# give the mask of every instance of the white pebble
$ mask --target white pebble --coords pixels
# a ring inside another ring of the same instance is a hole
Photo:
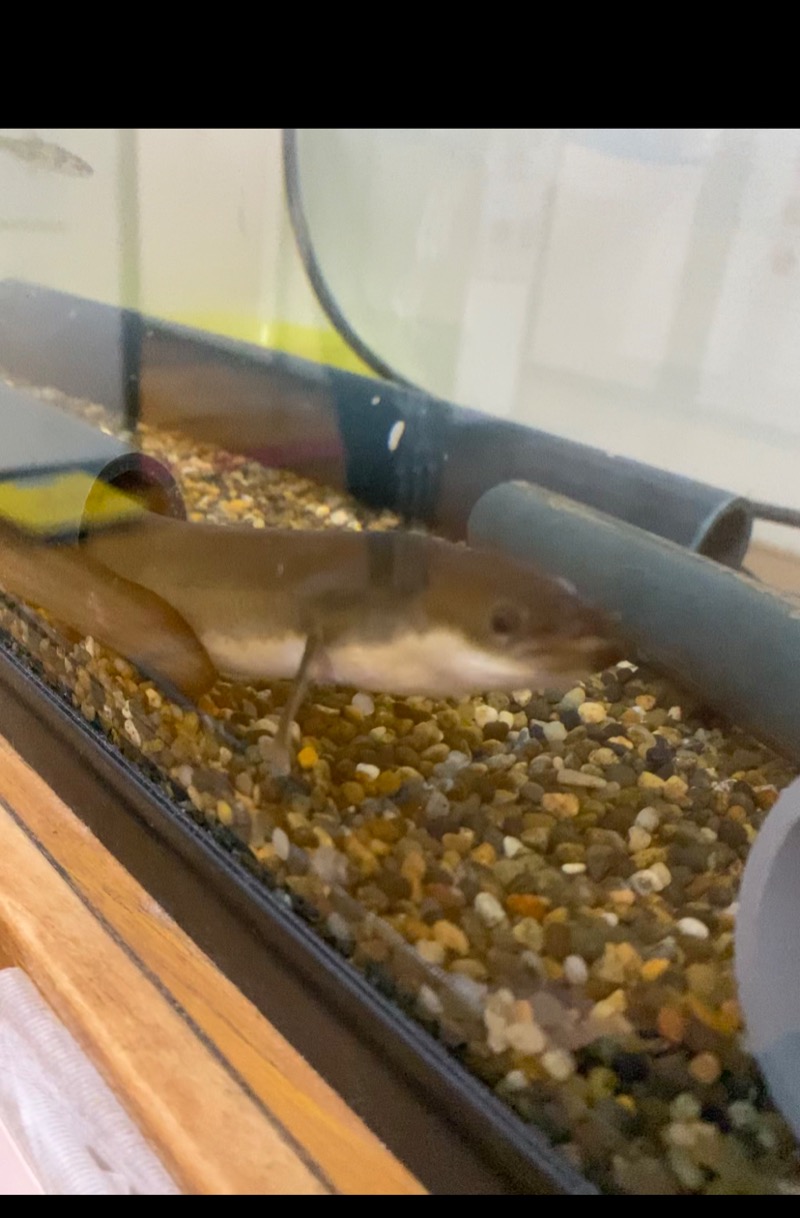
[[[521,689],[510,692],[512,699],[520,706],[526,706],[531,700],[533,695],[531,689]]]
[[[668,709],[668,716],[675,721],[682,721],[682,711],[681,707],[676,705]]]
[[[580,985],[585,983],[588,979],[589,974],[587,965],[583,957],[576,955],[569,955],[563,961],[564,976],[568,983],[574,985]]]
[[[137,748],[141,747],[141,735],[131,719],[126,719],[124,723],[124,730],[132,742]]]
[[[371,716],[374,712],[374,702],[368,693],[358,692],[353,697],[351,701],[351,705],[366,717]]]
[[[648,868],[636,872],[630,877],[629,882],[631,888],[638,894],[643,896],[660,891],[663,886],[658,875],[654,872],[652,868]]]
[[[506,915],[501,904],[491,893],[481,892],[475,897],[474,904],[475,911],[487,927],[497,926],[506,920]]]
[[[448,983],[450,988],[454,992],[478,1014],[480,1010],[481,1005],[485,1000],[488,990],[487,986],[464,974],[450,974]]]
[[[619,925],[619,916],[615,913],[611,911],[603,911],[600,915],[601,919],[609,925],[613,927]]]
[[[503,723],[512,728],[514,724],[514,716],[509,710],[501,710],[498,715],[498,721]]]
[[[353,933],[351,927],[342,915],[335,911],[330,914],[326,920],[326,926],[331,935],[341,944],[351,943],[353,938]]]
[[[332,885],[341,884],[346,884],[348,875],[348,859],[333,846],[322,845],[313,852],[311,859],[311,869],[324,883]],[[273,844],[276,836],[273,832]]]
[[[698,919],[691,917],[685,917],[676,922],[676,929],[681,933],[689,937],[700,939],[705,939],[709,937],[709,930],[707,926]]]
[[[584,873],[586,870],[586,864],[581,862],[569,862],[562,865],[561,869],[564,874],[569,875],[576,875]]]
[[[504,1077],[503,1082],[506,1088],[512,1091],[516,1091],[523,1090],[528,1084],[528,1078],[522,1070],[516,1069],[511,1071]]]
[[[563,723],[558,720],[548,722],[543,725],[543,732],[547,740],[551,742],[561,742],[566,738],[567,730]]]
[[[523,843],[518,838],[511,836],[505,836],[503,840],[503,850],[506,857],[511,858],[515,857],[524,847]]]
[[[503,1014],[490,1010],[486,1010],[483,1017],[487,1033],[487,1045],[491,1052],[497,1054],[505,1052],[508,1047],[507,1032],[507,1024]]]
[[[174,774],[175,779],[185,788],[187,788],[193,783],[194,773],[192,767],[184,764],[177,768]]]
[[[596,724],[602,722],[607,716],[607,712],[603,704],[599,702],[586,701],[577,707],[578,714],[584,724]]]
[[[475,721],[478,726],[482,728],[498,719],[498,712],[495,708],[485,704],[480,704],[475,707],[474,714]]]
[[[652,839],[651,834],[641,827],[634,824],[629,830],[628,835],[628,845],[631,852],[635,853],[650,846]]]
[[[534,1022],[521,1022],[507,1025],[504,1030],[506,1043],[509,1047],[526,1056],[531,1056],[542,1052],[546,1044],[546,1038],[541,1028]]]
[[[364,778],[368,781],[374,782],[380,775],[380,771],[379,767],[373,764],[365,763],[359,763],[356,767],[356,775]]]
[[[564,1081],[569,1078],[575,1073],[576,1067],[575,1059],[569,1051],[559,1048],[555,1048],[543,1054],[540,1060],[543,1067],[552,1078],[557,1081]]]
[[[670,870],[664,863],[659,861],[653,864],[650,870],[658,879],[660,886],[656,891],[662,891],[672,883],[672,876]]]
[[[418,989],[417,1000],[419,1008],[424,1012],[430,1015],[436,1016],[441,1015],[443,1009],[443,1005],[440,998],[432,988],[424,984]]]
[[[659,815],[655,808],[649,806],[640,810],[635,819],[634,824],[649,833],[651,833],[659,826]]]
[[[582,787],[592,789],[601,789],[607,787],[607,781],[603,778],[590,774],[567,768],[561,768],[558,774],[557,781],[561,784],[565,785]],[[556,760],[564,760],[560,758]]]
[[[427,801],[425,811],[428,818],[435,819],[443,817],[448,815],[450,811],[450,803],[445,795],[440,791],[434,790]]]
[[[272,844],[279,858],[283,861],[287,861],[290,850],[290,841],[285,831],[281,828],[277,828],[273,831],[272,840]]]
[[[266,716],[257,720],[250,724],[247,730],[252,731],[256,730],[268,733],[273,736],[277,733],[279,722],[278,716]]]
[[[672,1146],[690,1149],[696,1145],[698,1140],[698,1132],[695,1121],[675,1122],[668,1125],[662,1135],[665,1141]]]
[[[700,1189],[705,1182],[705,1177],[701,1169],[685,1149],[673,1146],[668,1149],[668,1160],[671,1170],[685,1189],[692,1191]]]
[[[665,862],[654,862],[653,866],[650,867],[650,871],[657,877],[660,884],[659,893],[664,892],[664,889],[669,887],[672,882],[672,873]]]

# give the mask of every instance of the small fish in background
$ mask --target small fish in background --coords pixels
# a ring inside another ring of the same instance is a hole
[[[0,150],[34,168],[71,177],[88,177],[93,175],[94,171],[92,166],[75,154],[57,144],[46,141],[35,135],[24,138],[0,136]]]

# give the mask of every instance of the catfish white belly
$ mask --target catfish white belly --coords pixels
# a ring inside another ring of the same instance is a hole
[[[459,632],[438,628],[425,631],[408,631],[385,641],[343,640],[320,649],[313,662],[310,676],[319,684],[341,685],[405,696],[457,697],[498,689],[518,688],[533,683],[545,686],[563,680],[563,675],[549,670],[544,656],[541,663],[526,662],[479,647]],[[293,679],[298,672],[307,640],[299,634],[285,634],[276,638],[265,635],[243,638],[215,631],[202,633],[202,641],[213,664],[223,676],[233,680],[256,680]]]

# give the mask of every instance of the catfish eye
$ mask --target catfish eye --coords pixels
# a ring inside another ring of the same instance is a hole
[[[513,604],[503,603],[495,606],[490,616],[490,627],[494,635],[501,639],[506,640],[520,633],[523,625],[523,615],[520,609]]]

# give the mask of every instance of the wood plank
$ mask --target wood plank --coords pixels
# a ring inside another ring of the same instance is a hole
[[[776,589],[793,593],[800,593],[800,557],[791,552],[760,543],[755,543],[750,547],[744,564],[761,580]]]
[[[299,1158],[284,1136],[270,1124],[169,1003],[97,921],[6,810],[0,806],[0,931],[8,953],[30,975],[50,1004],[81,1041],[183,1189],[192,1193],[261,1192],[323,1194],[327,1189]]]
[[[187,1191],[324,1193],[328,1188],[352,1194],[422,1194],[425,1190],[240,992],[219,971],[4,740],[0,739],[0,796],[35,838],[31,841],[5,810],[0,809],[0,948],[20,962],[85,1046]],[[67,884],[54,873],[36,843],[47,848],[87,904],[123,939],[134,959],[118,946]],[[193,1035],[186,1014],[210,1038],[223,1060],[223,1064]],[[154,974],[179,1006],[177,1011],[144,975],[137,962]],[[254,1103],[233,1079],[242,1078],[261,1103]]]

